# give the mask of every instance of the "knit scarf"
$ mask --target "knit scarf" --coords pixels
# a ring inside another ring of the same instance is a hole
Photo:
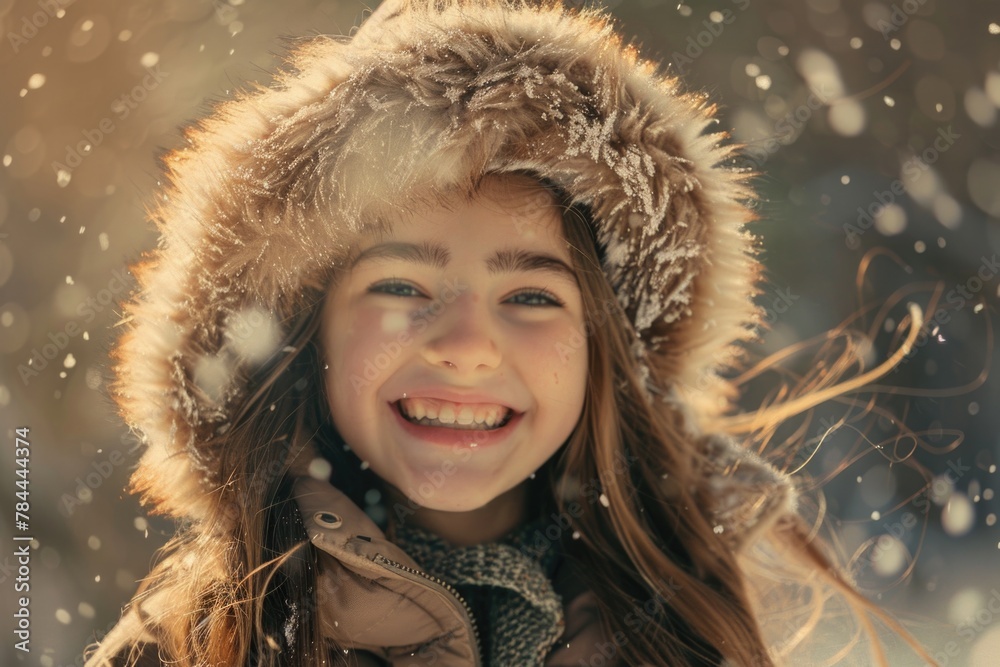
[[[481,651],[486,665],[541,666],[550,650],[564,630],[562,599],[553,589],[552,581],[560,560],[555,544],[542,551],[532,547],[530,540],[537,530],[545,531],[545,516],[524,523],[497,542],[466,546],[455,546],[410,521],[397,526],[391,539],[414,559],[424,571],[451,584],[469,604],[478,625]]]

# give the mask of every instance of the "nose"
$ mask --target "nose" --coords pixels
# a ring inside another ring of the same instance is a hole
[[[459,373],[470,373],[484,369],[494,369],[499,366],[502,356],[497,341],[492,316],[488,308],[481,305],[485,301],[475,294],[467,292],[459,296],[451,303],[446,305],[436,319],[429,325],[429,337],[422,351],[423,356],[431,365],[455,369]]]

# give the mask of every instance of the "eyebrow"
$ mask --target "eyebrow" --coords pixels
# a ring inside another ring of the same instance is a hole
[[[564,261],[552,255],[516,248],[507,247],[499,249],[485,261],[489,275],[507,274],[518,272],[544,272],[551,273],[577,283],[575,271]],[[428,242],[417,244],[402,242],[387,242],[374,245],[359,253],[349,264],[350,269],[367,260],[390,258],[400,259],[409,262],[428,265],[440,269],[445,269],[450,262],[451,253],[444,245]]]

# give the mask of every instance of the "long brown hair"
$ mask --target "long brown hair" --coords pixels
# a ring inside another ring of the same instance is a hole
[[[584,304],[586,345],[574,353],[586,354],[589,368],[584,409],[570,439],[536,476],[544,508],[567,514],[571,502],[581,507],[571,531],[561,532],[558,546],[565,558],[577,562],[598,602],[606,637],[615,638],[615,662],[622,664],[717,665],[724,659],[739,665],[771,665],[773,652],[759,626],[760,600],[748,584],[746,563],[720,540],[703,506],[698,478],[708,464],[700,440],[688,434],[682,414],[667,403],[651,403],[641,367],[632,350],[634,335],[601,268],[604,257],[585,206],[573,205],[553,184],[534,178],[534,186],[545,191],[547,204],[561,207],[565,239],[570,245]],[[331,482],[362,507],[366,490],[379,486],[379,479],[347,448],[331,423],[322,374],[323,359],[317,336],[323,299],[336,273],[335,267],[306,287],[305,307],[285,317],[288,334],[274,359],[252,373],[232,427],[209,444],[222,452],[217,471],[233,471],[216,490],[215,514],[204,522],[184,528],[163,551],[163,557],[142,586],[132,605],[150,607],[145,622],[161,653],[177,665],[317,665],[344,660],[340,647],[329,645],[319,634],[315,552],[309,543],[291,493],[290,463],[313,445],[332,465]],[[804,520],[790,513],[768,535],[782,558],[799,565],[795,572],[803,581],[815,573],[859,609],[873,610],[832,563]],[[99,650],[94,659],[110,658]]]
[[[624,664],[661,663],[675,665],[718,664],[722,655],[741,665],[768,655],[750,609],[736,560],[723,548],[689,486],[701,464],[697,444],[684,435],[680,414],[668,409],[656,409],[649,403],[632,345],[633,333],[623,325],[627,320],[601,269],[604,254],[594,238],[587,208],[567,205],[564,199],[564,233],[572,247],[586,315],[588,369],[587,392],[580,423],[559,455],[553,495],[562,513],[572,501],[584,508],[575,525],[581,539],[566,541],[567,556],[579,560],[600,605],[606,636],[628,638],[617,647]],[[637,622],[636,608],[653,610],[654,622]],[[622,462],[629,463],[623,475]]]

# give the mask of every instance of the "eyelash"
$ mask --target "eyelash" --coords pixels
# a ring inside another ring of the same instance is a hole
[[[564,307],[564,303],[560,299],[550,292],[540,289],[526,289],[512,294],[511,298],[526,295],[541,297],[551,302],[547,304],[522,304],[530,308],[553,307]],[[368,291],[372,293],[380,293],[401,298],[406,298],[414,296],[424,296],[420,294],[397,294],[387,291],[389,289],[399,287],[407,288],[415,292],[419,292],[416,288],[408,283],[397,280],[379,282],[371,286]]]

